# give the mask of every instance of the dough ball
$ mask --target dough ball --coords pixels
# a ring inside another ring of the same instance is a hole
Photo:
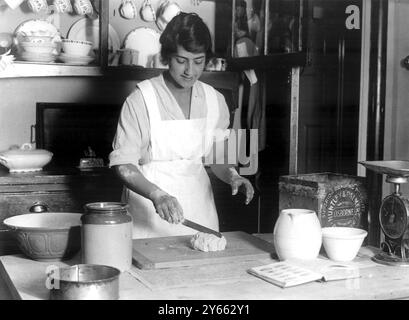
[[[215,235],[207,233],[199,232],[193,236],[190,241],[193,248],[193,249],[202,251],[206,252],[213,251],[221,251],[225,249],[226,245],[226,239],[224,236],[220,238]]]

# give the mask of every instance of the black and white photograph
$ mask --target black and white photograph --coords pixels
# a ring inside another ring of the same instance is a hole
[[[0,0],[0,300],[137,300],[154,319],[237,317],[253,317],[273,300],[404,300],[409,298],[409,19],[409,0]]]

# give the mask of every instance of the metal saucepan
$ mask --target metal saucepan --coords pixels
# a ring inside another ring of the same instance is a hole
[[[83,264],[80,264],[69,267],[57,268],[51,271],[48,275],[51,280],[50,297],[51,300],[115,300],[119,298],[119,279],[120,271],[113,267],[103,265]]]

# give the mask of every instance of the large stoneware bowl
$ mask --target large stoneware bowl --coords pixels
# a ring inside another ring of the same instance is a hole
[[[31,144],[24,144],[18,149],[13,149],[1,152],[0,153],[0,164],[1,164],[8,168],[10,172],[15,173],[24,172],[39,171],[52,160],[53,153],[43,149],[37,149],[33,148]]]
[[[4,220],[3,223],[11,229],[14,233],[19,247],[29,258],[40,261],[56,261],[68,259],[78,252],[81,247],[81,214],[77,213],[48,212],[46,213],[39,213],[25,214],[11,217]]]

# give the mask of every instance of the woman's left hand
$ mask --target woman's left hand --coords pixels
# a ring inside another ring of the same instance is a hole
[[[246,205],[253,199],[254,193],[254,189],[251,183],[248,179],[243,177],[239,175],[236,175],[231,178],[230,184],[232,188],[232,195],[236,195],[237,194],[240,187],[242,186],[245,190],[246,199],[245,203]]]

